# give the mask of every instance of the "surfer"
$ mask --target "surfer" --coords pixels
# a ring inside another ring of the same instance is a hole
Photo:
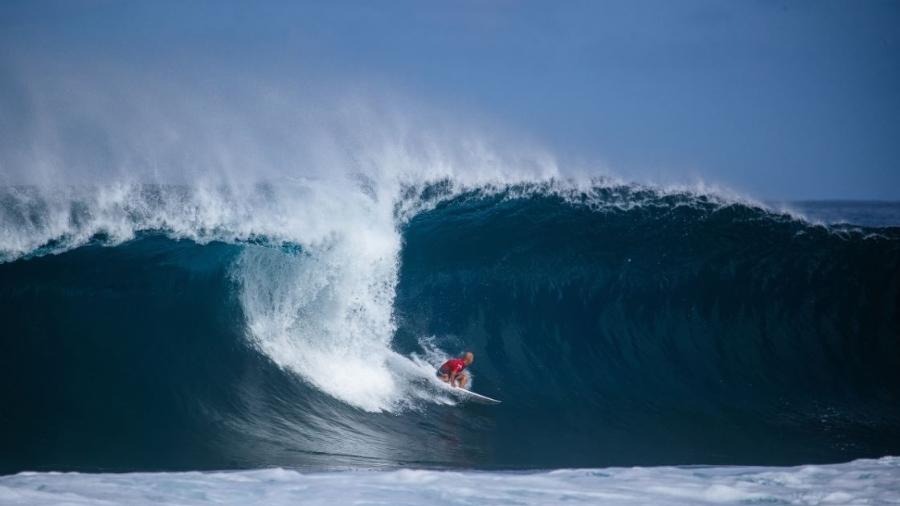
[[[463,371],[467,366],[471,365],[474,360],[474,354],[466,351],[462,358],[449,359],[437,370],[436,374],[438,378],[454,387],[458,387],[465,388],[467,381],[467,376]]]

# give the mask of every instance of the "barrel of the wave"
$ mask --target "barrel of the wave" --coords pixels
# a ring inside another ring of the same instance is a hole
[[[399,326],[394,346],[402,352],[424,353],[419,336],[432,336],[437,349],[469,347],[478,355],[478,391],[502,393],[503,407],[493,411],[491,444],[499,462],[573,462],[591,466],[696,462],[713,463],[795,463],[846,460],[900,452],[900,410],[887,399],[900,399],[900,285],[900,229],[816,225],[760,207],[704,196],[600,188],[582,200],[538,189],[529,194],[475,192],[455,197],[413,218],[403,229],[404,243],[395,309]],[[516,442],[528,439],[525,450]]]

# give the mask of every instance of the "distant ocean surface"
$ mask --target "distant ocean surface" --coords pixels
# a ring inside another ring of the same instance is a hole
[[[828,224],[849,224],[870,227],[900,227],[900,202],[882,201],[824,200],[826,201],[801,201],[784,203],[772,202],[771,206],[794,210],[813,222]]]
[[[510,504],[887,503],[900,501],[900,413],[900,203],[832,201],[757,204],[704,193],[598,182],[582,186],[551,181],[468,186],[450,180],[401,187],[392,195],[315,186],[257,185],[241,191],[153,185],[110,188],[0,187],[0,474],[0,504],[265,504],[377,502],[392,504]],[[498,406],[460,404],[431,382],[435,365],[466,350],[474,351],[473,390],[503,400]]]

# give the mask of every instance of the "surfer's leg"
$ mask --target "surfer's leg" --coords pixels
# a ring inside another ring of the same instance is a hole
[[[467,375],[463,374],[458,377],[458,383],[460,387],[465,388],[466,383],[468,378]]]
[[[447,383],[449,382],[449,375],[443,374],[445,375],[438,375],[438,378],[444,382]]]

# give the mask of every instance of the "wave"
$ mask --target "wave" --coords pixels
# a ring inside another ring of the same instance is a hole
[[[464,184],[450,179],[430,184],[380,185],[358,177],[350,187],[310,179],[246,187],[122,186],[67,188],[3,187],[0,196],[0,291],[6,353],[0,366],[5,412],[0,418],[0,469],[122,470],[284,466],[395,466],[534,467],[685,464],[780,464],[835,461],[897,453],[899,449],[900,228],[824,227],[755,204],[700,191],[668,190],[604,181],[581,184],[557,181]],[[456,404],[420,382],[439,358],[466,349],[475,351],[474,389],[505,401],[495,408]]]

